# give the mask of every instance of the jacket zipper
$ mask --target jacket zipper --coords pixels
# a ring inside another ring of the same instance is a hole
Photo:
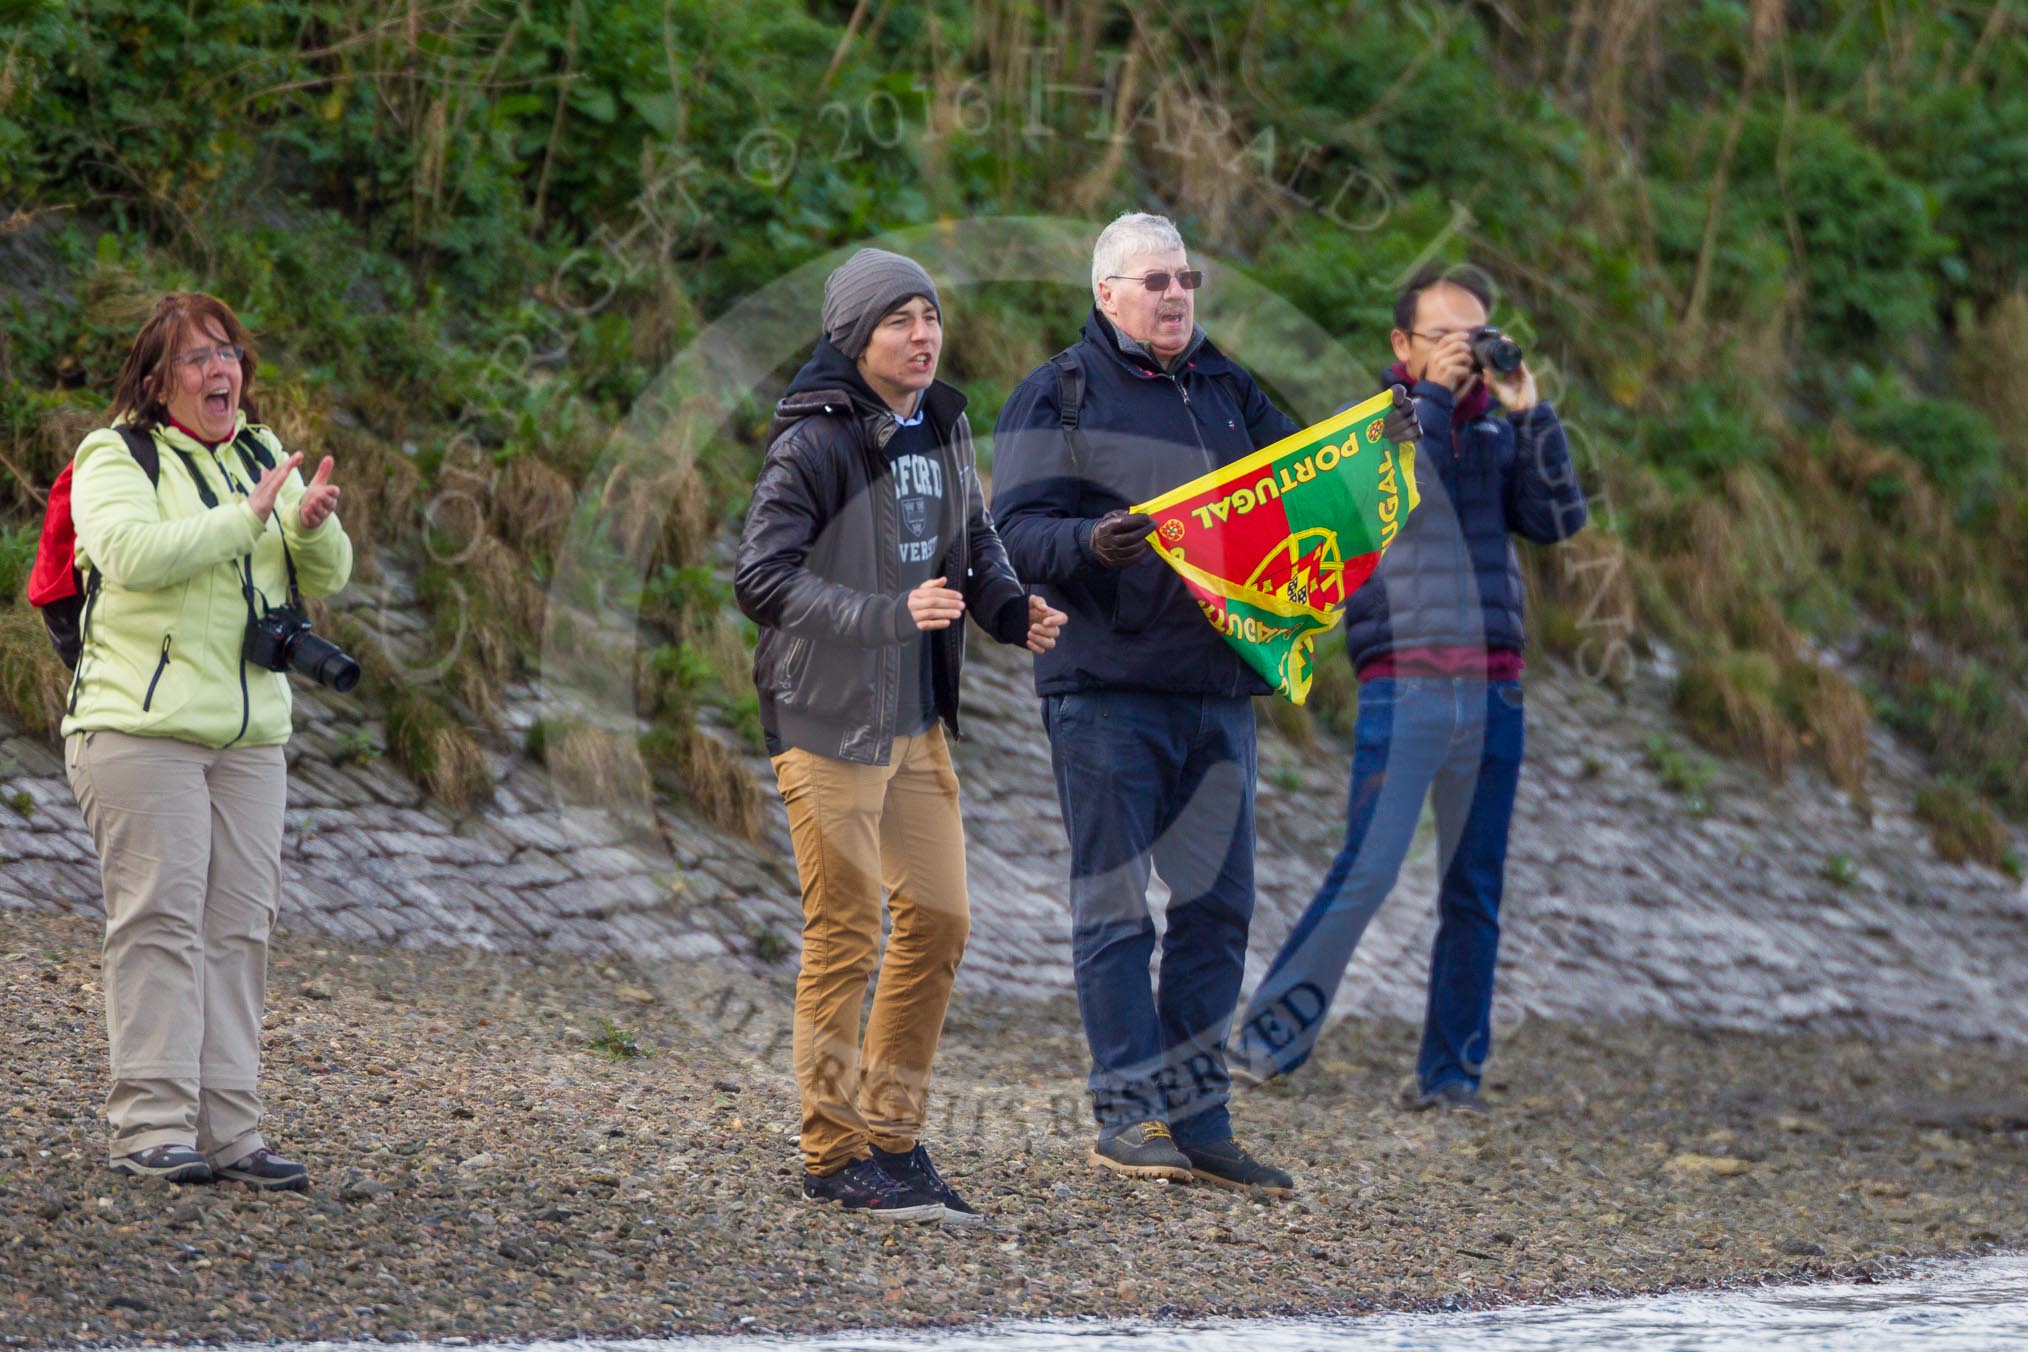
[[[1215,471],[1218,467],[1214,461],[1207,443],[1204,441],[1191,398],[1180,377],[1171,373],[1166,376],[1171,381],[1181,398],[1196,441],[1203,456],[1206,472]]]
[[[891,484],[885,493],[874,487],[887,470],[885,449],[897,427],[890,417],[883,416],[872,437],[872,454],[868,458],[868,469],[872,476],[869,487],[876,519],[877,562],[883,593],[898,584],[899,508]],[[899,649],[889,644],[880,650],[879,667],[884,688],[878,690],[879,708],[876,726],[876,744],[883,764],[891,760],[895,725],[898,718]],[[884,528],[890,520],[894,523],[892,532]]]
[[[244,647],[242,642],[239,665],[239,683],[242,700],[242,720],[239,730],[226,745],[230,747],[243,738],[250,725],[251,712]],[[219,458],[215,447],[210,449],[210,458],[229,491],[239,493],[243,499],[250,496],[250,491],[236,481],[230,471]],[[252,569],[254,552],[249,552],[243,566],[244,598],[251,614],[254,587]],[[265,535],[265,522],[260,533]],[[257,553],[259,541],[257,537],[255,548]]]
[[[147,688],[142,706],[142,712],[150,712],[153,696],[170,660],[171,636],[165,633],[162,642],[158,664]]]

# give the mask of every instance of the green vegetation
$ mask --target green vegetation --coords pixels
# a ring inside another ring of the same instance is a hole
[[[753,932],[753,950],[757,959],[766,965],[775,965],[787,957],[791,950],[789,942],[771,926],[762,925]]]
[[[587,1044],[590,1050],[612,1061],[621,1061],[645,1058],[651,1054],[649,1048],[641,1042],[635,1032],[602,1017],[597,1032]]]
[[[642,773],[735,831],[759,830],[741,755],[759,743],[747,672],[752,634],[725,604],[722,539],[738,522],[783,368],[724,398],[699,462],[644,471],[600,458],[659,371],[743,297],[828,251],[895,228],[1040,213],[1099,221],[1132,206],[1168,207],[1212,268],[1206,315],[1244,361],[1275,351],[1280,394],[1312,417],[1364,388],[1383,362],[1395,279],[1423,256],[1474,257],[1502,283],[1497,321],[1520,338],[1572,431],[1596,520],[1571,546],[1526,552],[1537,650],[1619,685],[1656,640],[1682,655],[1681,711],[1699,743],[1780,775],[1806,762],[1862,793],[1871,717],[1923,747],[1992,810],[2026,821],[2023,608],[2028,566],[2028,49],[2021,14],[1994,0],[1935,7],[1697,3],[1649,6],[1184,0],[1155,20],[1125,3],[1083,6],[1064,24],[1022,0],[885,3],[448,4],[394,15],[356,0],[230,0],[197,9],[163,0],[14,0],[0,5],[0,615],[0,705],[35,732],[53,728],[64,679],[17,596],[42,488],[97,419],[135,324],[160,290],[197,285],[230,299],[258,332],[261,411],[290,444],[336,454],[363,575],[414,576],[441,660],[418,677],[359,623],[333,627],[364,665],[390,760],[452,802],[482,801],[491,784],[474,730],[494,728],[503,690],[538,667],[542,643],[603,653],[575,611],[623,595],[639,601],[643,656],[605,664],[633,683]],[[967,389],[982,437],[1015,378],[1069,339],[1087,302],[1075,268],[1053,285],[947,278],[947,375]],[[1249,286],[1279,296],[1344,345],[1361,370],[1226,304]],[[581,512],[632,583],[553,593]],[[1346,733],[1357,701],[1335,639],[1324,645],[1308,718]],[[643,781],[579,730],[567,760],[594,797]]]
[[[1859,877],[1859,867],[1849,852],[1837,851],[1827,857],[1818,875],[1840,888],[1849,887]]]
[[[1709,762],[1682,748],[1665,734],[1652,733],[1644,741],[1644,755],[1647,762],[1668,789],[1682,796],[1686,813],[1696,817],[1709,816],[1712,809],[1708,789],[1715,770]]]
[[[334,765],[368,764],[377,759],[380,751],[368,733],[360,730],[345,730],[338,733],[335,738],[336,746],[331,759]]]

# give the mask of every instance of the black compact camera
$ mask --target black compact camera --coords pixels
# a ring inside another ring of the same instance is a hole
[[[1523,360],[1522,350],[1518,344],[1505,336],[1495,327],[1483,326],[1471,331],[1468,341],[1475,372],[1483,372],[1489,369],[1504,376],[1518,370]]]
[[[294,671],[342,693],[349,693],[358,683],[362,671],[358,663],[335,644],[312,633],[312,623],[295,602],[268,609],[258,620],[250,620],[243,650],[246,660],[266,669],[279,672]]]

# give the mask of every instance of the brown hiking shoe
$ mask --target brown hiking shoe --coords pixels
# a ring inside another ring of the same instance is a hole
[[[1089,1155],[1090,1162],[1123,1176],[1188,1182],[1193,1178],[1191,1162],[1176,1146],[1166,1125],[1157,1120],[1146,1120],[1099,1138]]]

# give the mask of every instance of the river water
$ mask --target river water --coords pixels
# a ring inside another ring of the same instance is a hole
[[[1926,1265],[1906,1279],[1867,1285],[1817,1284],[1581,1302],[1457,1314],[1368,1316],[1355,1319],[1208,1321],[1177,1324],[1040,1322],[1002,1323],[958,1332],[837,1334],[806,1338],[734,1337],[527,1344],[526,1352],[1187,1352],[1449,1352],[1530,1352],[1534,1349],[1604,1349],[1608,1352],[1721,1352],[1773,1348],[1879,1352],[1986,1352],[2028,1348],[2028,1255]],[[380,1345],[316,1343],[263,1352],[386,1352]],[[408,1352],[506,1352],[506,1345],[417,1344]]]

